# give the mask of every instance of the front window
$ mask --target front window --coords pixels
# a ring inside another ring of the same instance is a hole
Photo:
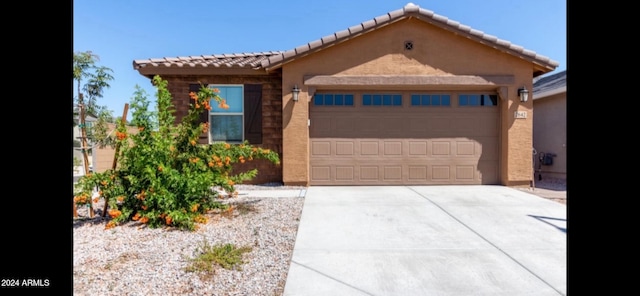
[[[210,88],[215,88],[219,90],[219,96],[225,101],[229,108],[225,109],[220,108],[218,103],[214,99],[210,102],[212,107],[209,113],[210,121],[210,125],[209,142],[220,142],[241,143],[244,138],[244,129],[243,125],[244,121],[244,100],[243,95],[244,91],[242,85],[209,85]]]

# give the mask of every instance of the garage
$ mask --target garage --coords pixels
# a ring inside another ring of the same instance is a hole
[[[316,91],[309,105],[310,161],[310,185],[434,185],[499,184],[499,125],[498,96],[492,92],[402,91]]]

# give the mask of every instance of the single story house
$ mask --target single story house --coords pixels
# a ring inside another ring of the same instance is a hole
[[[204,144],[216,141],[239,142],[243,140],[279,152],[282,165],[276,166],[263,162],[253,163],[260,171],[255,183],[280,182],[288,185],[390,185],[501,184],[507,186],[529,186],[533,176],[532,152],[533,104],[531,92],[533,78],[555,70],[558,62],[410,3],[401,8],[286,51],[156,58],[133,60],[133,68],[149,79],[158,74],[168,81],[168,89],[174,97],[177,118],[186,115],[189,104],[189,92],[197,89],[200,82],[219,89],[230,107],[227,111],[213,108],[209,115],[212,130],[200,139]]]
[[[567,168],[566,164],[567,156],[566,149],[567,135],[567,97],[566,70],[554,74],[538,77],[533,80],[533,103],[535,114],[533,121],[533,143],[537,153],[537,157],[535,158],[536,176],[537,180],[542,180],[546,178],[559,179],[566,180]]]

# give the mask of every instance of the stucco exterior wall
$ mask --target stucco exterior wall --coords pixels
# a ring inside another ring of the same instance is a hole
[[[566,92],[535,100],[533,103],[535,115],[533,119],[533,138],[534,146],[539,153],[548,153],[555,154],[552,165],[540,165],[539,161],[539,157],[536,157],[536,170],[541,174],[543,179],[546,177],[566,179],[567,168],[566,165],[566,103]],[[537,172],[536,178],[539,177]]]
[[[532,90],[532,67],[531,63],[468,39],[451,33],[419,20],[405,19],[396,23],[295,60],[283,66],[283,163],[287,164],[283,170],[283,180],[285,184],[308,184],[309,134],[308,127],[310,88],[304,84],[304,77],[311,75],[332,75],[336,76],[353,75],[390,75],[394,76],[409,75],[451,76],[488,75],[513,76],[512,83],[497,85],[429,85],[411,86],[411,89],[452,90],[502,90],[500,103],[501,107],[501,152],[500,171],[502,184],[510,186],[528,185],[532,178],[532,100],[522,104],[517,98],[517,88],[523,86]],[[408,89],[407,86],[378,86],[374,84],[361,87],[363,89],[377,89],[381,90],[400,89]],[[300,101],[293,103],[290,91],[296,83],[301,88]],[[528,116],[522,119],[514,119],[515,111],[526,111]],[[407,51],[404,46],[406,41],[413,42],[413,50]],[[334,89],[354,89],[354,86],[330,86]]]

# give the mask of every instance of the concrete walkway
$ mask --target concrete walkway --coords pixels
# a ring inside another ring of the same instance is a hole
[[[308,187],[284,295],[509,295],[566,295],[567,286],[566,243],[566,206],[523,191],[502,186],[346,186],[336,187]]]

